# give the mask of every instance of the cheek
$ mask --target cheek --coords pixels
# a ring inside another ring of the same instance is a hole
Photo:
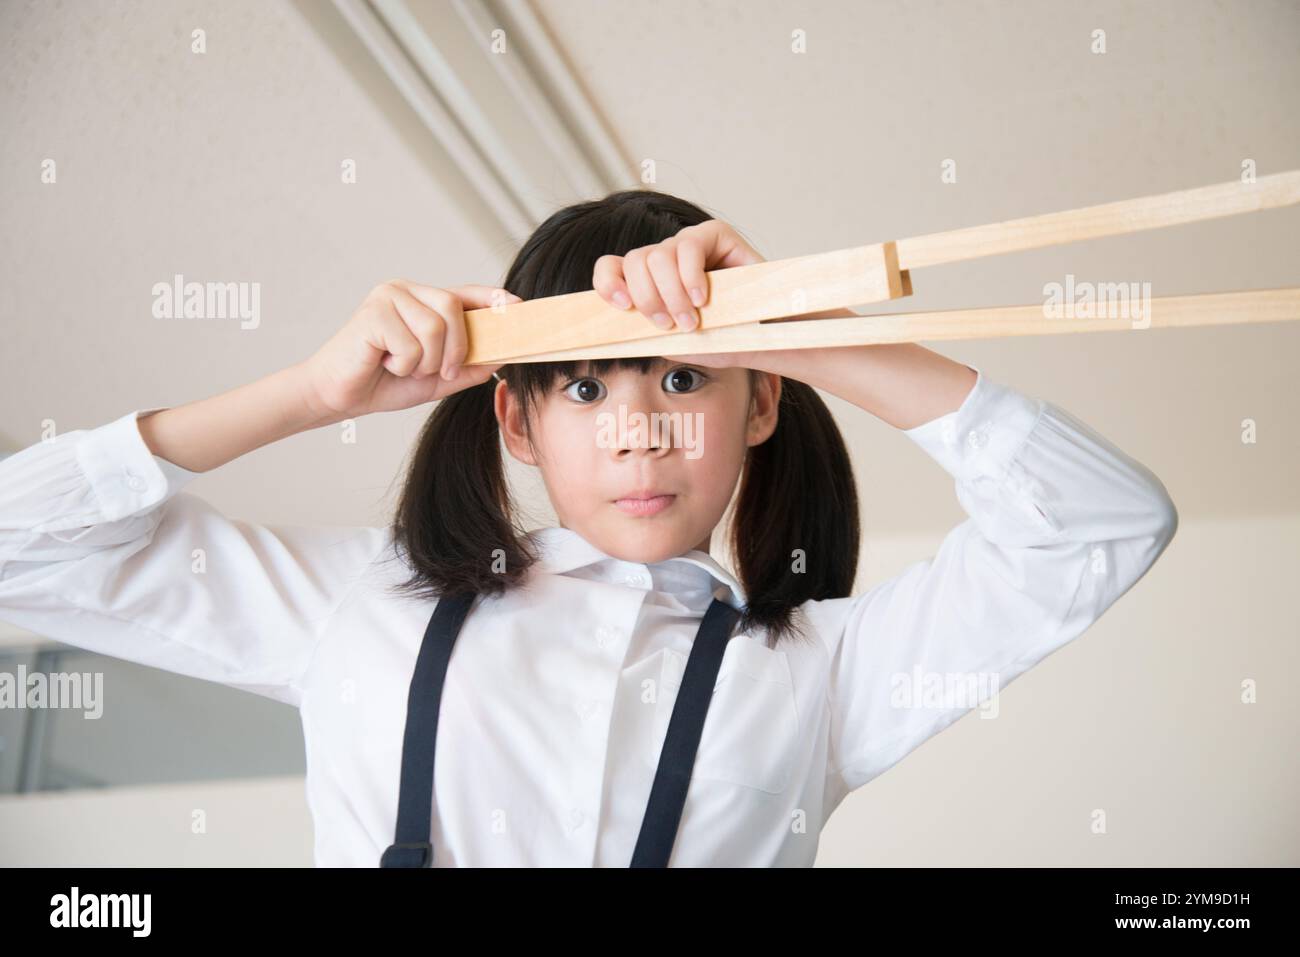
[[[742,411],[727,404],[716,404],[702,409],[692,422],[693,430],[681,453],[692,480],[692,488],[704,499],[720,499],[724,504],[729,499],[748,451],[745,439],[746,421]]]
[[[553,501],[581,503],[589,498],[599,473],[595,460],[599,453],[595,436],[591,424],[574,417],[553,414],[541,417],[538,439],[538,465]]]

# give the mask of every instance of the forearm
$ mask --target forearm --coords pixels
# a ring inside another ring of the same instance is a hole
[[[753,353],[749,366],[798,380],[851,402],[899,429],[910,429],[958,409],[978,379],[975,370],[914,343],[885,344],[817,349],[776,350]],[[846,310],[816,314],[825,318],[856,315]]]
[[[223,393],[140,417],[138,421],[141,434],[152,453],[191,471],[209,471],[255,449],[291,435],[340,420],[337,415],[326,413],[314,405],[305,390],[299,366],[294,365]]]

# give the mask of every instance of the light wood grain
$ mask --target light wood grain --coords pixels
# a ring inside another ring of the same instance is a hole
[[[708,272],[709,299],[700,312],[701,328],[691,333],[657,330],[640,311],[611,308],[594,290],[467,312],[468,365],[537,360],[537,356],[664,355],[703,350],[700,337],[708,334],[721,351],[818,347],[840,334],[851,337],[845,344],[1087,331],[1108,327],[1090,320],[1054,321],[1048,330],[1028,312],[965,310],[959,312],[914,314],[912,323],[900,326],[897,316],[868,327],[857,320],[816,320],[819,330],[786,331],[804,322],[764,322],[891,300],[912,294],[912,269],[1300,204],[1300,170],[1260,177],[1255,183],[1232,182],[1080,208],[871,245]],[[1227,293],[1212,308],[1220,309],[1220,322],[1254,322],[1277,305],[1264,290],[1264,299],[1239,298],[1247,293]],[[1176,318],[1197,316],[1210,305],[1198,297],[1168,297],[1161,300],[1172,324],[1203,324]],[[631,342],[634,352],[598,348]],[[1224,313],[1239,308],[1244,310],[1238,318]],[[695,345],[679,347],[685,335]],[[1041,306],[1007,307],[1041,311]],[[646,339],[657,340],[647,352]]]
[[[898,270],[896,249],[890,242],[707,272],[710,289],[708,302],[699,309],[701,328],[719,328],[842,307],[846,305],[887,301],[904,295],[904,281]],[[594,290],[469,311],[465,314],[469,344],[466,365],[503,361],[547,349],[578,347],[594,343],[614,343],[657,335],[674,335],[673,329],[661,332],[638,310],[623,311],[607,304]]]
[[[1163,328],[1300,320],[1300,287],[1150,298],[1149,318],[1084,319],[1045,318],[1043,304],[975,308],[959,310],[779,322],[677,333],[653,339],[550,352],[530,356],[520,361],[536,362],[649,355],[662,356],[789,349],[845,347],[885,343],[972,339],[1110,331],[1124,331],[1136,335]]]
[[[897,246],[900,269],[908,270],[1060,244],[1131,233],[1292,205],[1300,203],[1300,170],[1260,177],[1253,183],[1232,182],[1114,202],[899,240]]]

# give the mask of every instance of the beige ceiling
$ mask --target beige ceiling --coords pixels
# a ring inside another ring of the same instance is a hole
[[[0,209],[0,315],[4,321],[0,441],[9,451],[36,441],[47,418],[63,431],[96,426],[134,409],[181,403],[225,390],[305,357],[343,322],[371,285],[400,274],[438,285],[498,281],[523,236],[501,227],[458,166],[392,89],[332,4],[312,1],[184,2],[0,3]],[[628,168],[623,186],[634,186],[641,161],[654,159],[660,189],[686,196],[737,226],[771,259],[1234,179],[1249,158],[1262,174],[1300,167],[1300,3],[617,2],[546,0],[532,4]],[[940,344],[937,349],[1076,414],[1154,470],[1170,489],[1184,519],[1300,511],[1300,392],[1295,385],[1300,323]],[[1052,280],[1150,281],[1153,295],[1300,284],[1300,209],[1293,209],[920,271],[907,310],[1039,301]],[[392,481],[427,408],[362,420],[358,444],[345,446],[330,429],[299,435],[203,477],[194,488],[237,516],[280,523],[383,523]],[[945,528],[960,514],[947,475],[883,423],[832,398],[857,460],[868,534]],[[150,317],[151,286],[179,272],[192,279],[260,281],[263,320],[258,330]],[[554,169],[540,197],[553,208],[571,201],[564,169]],[[339,185],[341,159],[358,161],[358,184]],[[1241,419],[1257,421],[1258,443],[1241,444]],[[58,185],[41,184],[41,162],[58,162]],[[207,31],[207,54],[189,52],[194,28]],[[1106,30],[1107,53],[1089,52],[1091,33]],[[944,159],[957,161],[957,183],[939,181]],[[806,31],[807,53],[790,52],[792,30]]]

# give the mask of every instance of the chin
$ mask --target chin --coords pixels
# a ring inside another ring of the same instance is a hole
[[[619,559],[644,564],[650,564],[681,555],[691,550],[700,536],[691,537],[676,523],[657,522],[653,520],[624,518],[612,536],[621,544],[620,554],[608,553]]]

